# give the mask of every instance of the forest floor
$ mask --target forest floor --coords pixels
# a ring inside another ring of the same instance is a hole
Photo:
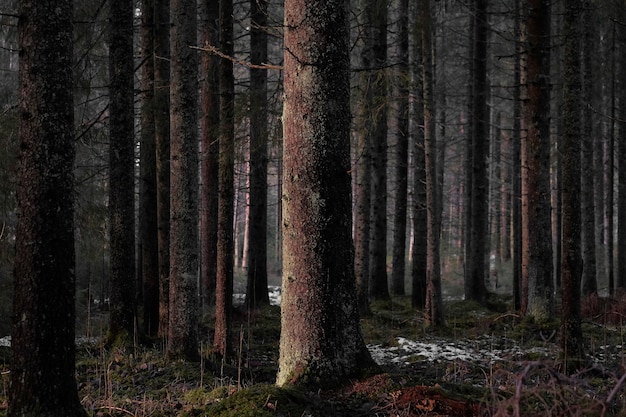
[[[210,327],[203,327],[204,340],[201,345],[203,360],[199,363],[164,360],[161,347],[105,350],[96,342],[80,342],[78,349],[77,374],[80,400],[92,417],[236,416],[339,416],[482,416],[626,416],[625,362],[626,326],[621,324],[626,310],[626,300],[588,299],[583,302],[585,347],[588,358],[587,366],[576,375],[564,375],[557,366],[559,321],[539,325],[512,313],[507,297],[493,297],[488,308],[467,301],[449,301],[445,303],[446,327],[435,331],[428,330],[420,313],[411,308],[409,297],[398,297],[392,301],[373,303],[371,316],[361,320],[364,336],[372,354],[381,367],[381,373],[353,380],[340,387],[319,386],[315,389],[279,388],[274,385],[277,368],[280,315],[279,307],[273,305],[251,313],[237,309],[234,315],[237,342],[235,363],[218,363],[209,351]],[[0,416],[6,415],[8,380],[8,348],[0,347],[1,361]],[[208,315],[202,322],[212,323]]]

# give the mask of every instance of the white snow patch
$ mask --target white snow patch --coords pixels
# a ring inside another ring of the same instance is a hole
[[[11,336],[7,336],[0,338],[0,347],[10,347],[11,345]]]

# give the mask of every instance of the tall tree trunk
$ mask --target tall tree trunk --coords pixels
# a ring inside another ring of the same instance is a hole
[[[365,366],[371,366],[373,362],[362,338],[355,292],[355,282],[351,233],[350,161],[349,44],[347,1],[339,0],[286,0],[285,5],[285,49],[291,52],[285,55],[285,99],[283,111],[284,129],[284,229],[283,290],[279,368],[277,384],[313,384],[338,382],[356,374]]]
[[[588,174],[593,172],[594,145],[593,128],[593,114],[592,109],[590,105],[584,107],[581,114],[583,125],[581,164],[581,202],[582,248],[583,268],[582,273],[583,291],[586,295],[597,293],[598,289],[596,273],[595,219],[594,211],[595,205],[593,186],[594,176]],[[591,103],[593,98],[592,50],[593,46],[593,30],[592,25],[594,13],[589,0],[584,0],[584,36],[582,45],[583,59],[582,103]]]
[[[373,57],[371,32],[372,24],[372,9],[370,0],[362,0],[363,8],[360,14],[363,20],[359,24],[362,28],[362,50],[359,57],[360,65],[364,70],[358,78],[358,91],[356,109],[356,118],[357,122],[356,133],[356,169],[354,223],[355,266],[357,298],[360,312],[364,316],[370,314],[369,295],[370,271],[371,204],[371,182],[372,172],[371,161],[372,139],[371,130],[368,124],[370,120],[370,113],[373,106],[373,93],[372,85],[374,76],[371,70]]]
[[[157,212],[158,234],[159,282],[159,324],[158,335],[163,339],[167,337],[169,322],[169,281],[170,265],[169,258],[170,242],[169,238],[170,230],[169,218],[170,214],[170,131],[169,101],[170,69],[169,59],[170,55],[169,40],[170,23],[169,10],[169,0],[154,0],[155,20],[155,34],[154,57],[155,78],[154,83],[155,118],[154,120],[155,128],[157,184]]]
[[[248,257],[246,303],[249,308],[254,308],[260,305],[269,304],[267,266],[267,176],[268,156],[267,143],[268,132],[267,121],[268,117],[267,104],[267,71],[259,68],[250,68],[250,155],[249,196],[250,200],[248,226]],[[267,63],[268,52],[267,23],[267,10],[268,0],[250,0],[251,16],[251,35],[250,39],[251,61],[252,65],[261,65]]]
[[[389,299],[389,293],[387,271],[387,154],[388,150],[387,137],[388,94],[387,69],[387,20],[388,8],[386,0],[372,0],[372,46],[374,79],[372,85],[373,91],[373,105],[370,116],[373,133],[372,140],[371,216],[370,255],[370,297],[374,299]]]
[[[610,90],[611,100],[610,108],[609,133],[606,144],[604,157],[604,161],[605,209],[605,231],[604,241],[606,253],[606,271],[608,278],[609,291],[612,296],[617,288],[614,277],[614,255],[613,251],[614,245],[614,211],[613,207],[614,201],[614,156],[616,101],[616,68],[615,61],[616,39],[616,23],[613,22],[612,34],[611,59],[611,67],[610,74],[611,86]]]
[[[202,151],[201,168],[201,215],[200,236],[201,258],[201,286],[202,302],[204,306],[215,306],[217,259],[217,218],[218,196],[219,122],[219,59],[215,54],[203,53],[201,57],[201,71],[203,75],[200,86],[201,102],[201,147]],[[215,46],[219,45],[219,3],[212,0],[201,0],[201,44]]]
[[[156,336],[159,328],[159,283],[158,260],[158,240],[156,174],[156,149],[154,119],[154,60],[153,56],[154,46],[154,9],[152,1],[143,0],[141,33],[142,43],[142,83],[140,165],[140,175],[141,179],[140,188],[139,229],[141,268],[143,292],[143,331],[150,336]]]
[[[135,215],[134,202],[135,184],[134,177],[135,173],[134,110],[133,26],[133,7],[128,1],[113,0],[110,8],[109,67],[110,81],[109,126],[110,134],[109,157],[109,198],[110,256],[110,303],[109,332],[107,336],[107,343],[117,343],[121,337],[125,343],[132,343],[135,330]]]
[[[171,19],[171,85],[170,89],[171,107],[170,123],[171,133],[171,152],[170,253],[170,308],[167,353],[169,358],[183,357],[190,360],[198,360],[198,337],[197,333],[198,315],[197,296],[198,264],[198,148],[197,114],[198,92],[197,86],[198,66],[197,53],[188,46],[196,44],[196,0],[174,0],[170,11]]]
[[[219,149],[219,182],[217,252],[216,318],[214,341],[214,350],[223,358],[227,358],[231,353],[231,324],[233,284],[234,252],[233,219],[234,211],[234,85],[233,62],[223,58],[220,62],[220,116]],[[222,52],[228,56],[233,56],[233,0],[220,0],[220,42]]]
[[[511,195],[512,225],[512,251],[513,299],[515,311],[520,311],[522,307],[522,237],[521,170],[521,70],[522,49],[520,3],[523,0],[515,0],[515,14],[514,29],[516,42],[513,84],[513,134],[511,146],[512,148],[512,191]]]
[[[616,281],[619,288],[626,288],[626,184],[626,104],[620,107],[620,137],[618,143],[618,187],[617,210],[617,258],[619,261],[617,267]],[[626,58],[622,51],[620,63],[622,68],[621,75],[621,103],[626,103],[626,66]],[[626,18],[626,5],[620,3],[618,12],[621,20]],[[626,28],[620,26],[620,35],[621,45],[626,45]]]
[[[550,145],[549,118],[550,88],[549,84],[550,46],[550,5],[542,0],[526,0],[523,4],[522,36],[524,37],[523,49],[522,83],[522,164],[522,313],[541,321],[549,319],[553,314],[553,298],[552,255],[550,201]]]
[[[405,295],[405,272],[407,217],[407,196],[409,127],[409,65],[408,0],[399,0],[398,17],[399,15],[398,30],[399,43],[398,48],[398,63],[396,69],[396,98],[395,109],[397,121],[395,157],[396,155],[395,176],[396,182],[395,193],[394,228],[392,254],[392,275],[391,279],[392,293],[396,295]]]
[[[560,341],[562,367],[569,373],[579,369],[582,365],[583,347],[580,304],[581,278],[583,269],[581,247],[581,143],[583,139],[578,124],[581,119],[581,63],[580,54],[582,31],[581,17],[583,8],[581,0],[570,0],[566,3],[564,19],[564,64],[563,137],[562,148],[563,152],[562,217],[562,259],[561,276],[562,292]]]
[[[440,263],[440,235],[441,213],[438,206],[436,165],[437,153],[434,112],[434,89],[432,53],[432,35],[433,31],[431,5],[429,0],[423,0],[420,11],[422,32],[423,86],[424,121],[424,142],[426,185],[427,231],[427,278],[425,315],[427,324],[432,327],[438,327],[444,325]]]
[[[426,305],[428,228],[427,213],[426,182],[426,168],[424,134],[423,60],[421,19],[416,18],[413,28],[413,62],[411,70],[412,84],[412,99],[411,108],[412,125],[411,134],[413,138],[413,208],[413,232],[414,240],[412,250],[411,280],[412,284],[412,307],[423,309]]]
[[[75,155],[73,83],[73,2],[69,0],[44,1],[40,0],[20,1],[18,28],[20,52],[19,57],[19,124],[20,154],[16,195],[17,205],[14,276],[12,349],[13,356],[10,377],[8,417],[55,415],[83,417],[88,416],[79,401],[75,376],[75,289],[74,186],[73,166]]]
[[[478,301],[482,303],[486,301],[485,273],[488,229],[488,198],[489,188],[488,184],[487,161],[489,151],[487,97],[487,34],[488,30],[487,13],[487,0],[476,0],[474,29],[473,80],[474,89],[473,94],[472,116],[473,122],[472,159],[471,206],[471,227],[467,231],[470,235],[469,259],[467,259],[469,270],[465,284],[465,299]]]

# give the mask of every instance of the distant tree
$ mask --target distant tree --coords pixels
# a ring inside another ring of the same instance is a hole
[[[397,79],[394,86],[396,93],[396,100],[394,106],[395,116],[397,120],[396,133],[395,160],[396,158],[395,173],[396,185],[395,190],[394,227],[392,253],[392,271],[391,286],[393,295],[405,295],[405,274],[407,214],[408,166],[409,131],[409,34],[408,29],[409,5],[408,0],[398,0],[398,14],[399,18],[398,25],[398,61],[395,73]]]
[[[465,233],[469,233],[469,255],[466,260],[468,272],[465,279],[465,299],[486,302],[486,290],[485,283],[486,273],[485,266],[487,257],[488,241],[488,198],[489,190],[487,164],[489,152],[487,97],[488,93],[487,76],[487,37],[488,33],[487,8],[488,4],[487,0],[475,0],[474,16],[473,57],[472,83],[473,87],[472,95],[473,99],[472,108],[472,135],[471,164],[472,174],[471,178],[470,227]]]
[[[522,48],[521,86],[522,124],[521,150],[522,188],[522,313],[540,320],[546,320],[553,315],[553,302],[552,251],[550,203],[550,130],[549,118],[550,112],[550,86],[549,82],[550,54],[550,4],[540,0],[524,0],[522,7],[523,18],[521,22]]]
[[[171,104],[170,127],[171,131],[170,208],[170,303],[167,356],[171,358],[182,357],[192,360],[199,359],[197,330],[198,318],[197,293],[198,264],[198,149],[197,113],[198,91],[197,85],[198,65],[197,54],[190,46],[196,45],[196,0],[173,0],[170,8],[171,24],[171,73],[170,92]]]
[[[158,334],[162,339],[167,337],[169,322],[169,306],[170,242],[169,238],[170,232],[170,110],[170,49],[169,44],[170,34],[170,13],[169,0],[154,0],[155,27],[154,53],[153,57],[155,71],[154,78],[154,113],[156,156],[158,247],[159,271],[159,325]]]
[[[514,310],[521,311],[522,285],[522,233],[521,176],[521,66],[521,29],[520,0],[515,0],[514,3],[514,25],[515,45],[514,52],[513,91],[513,127],[511,148],[512,172],[511,214],[512,218],[511,223],[511,243],[513,296]]]
[[[581,144],[583,140],[579,126],[581,118],[581,105],[582,91],[580,50],[581,52],[582,25],[581,18],[583,7],[582,0],[569,0],[565,6],[563,33],[564,43],[563,114],[563,128],[562,149],[563,153],[562,216],[562,241],[561,278],[562,292],[560,341],[562,366],[569,373],[578,370],[583,364],[583,340],[582,336],[580,296],[581,292],[581,279],[583,271],[581,245]]]
[[[372,61],[374,76],[370,88],[373,88],[373,106],[370,110],[370,129],[372,129],[371,156],[371,219],[370,242],[370,297],[374,299],[389,299],[389,293],[387,271],[387,161],[388,145],[387,141],[388,127],[387,122],[389,102],[388,104],[387,49],[388,4],[386,0],[369,0],[372,14]]]
[[[285,5],[285,48],[284,75],[285,99],[283,113],[284,144],[283,227],[284,254],[280,352],[277,384],[328,384],[358,374],[362,367],[374,364],[362,338],[355,292],[354,255],[351,234],[350,162],[349,37],[347,1],[342,0],[286,0]]]
[[[246,305],[250,308],[254,308],[264,304],[269,304],[267,267],[267,179],[268,151],[267,147],[268,129],[267,70],[260,68],[250,67],[250,128],[249,201],[248,237]],[[251,16],[251,31],[250,38],[251,64],[256,65],[266,64],[268,44],[267,39],[267,6],[268,0],[250,0]]]
[[[204,52],[201,56],[201,70],[202,74],[200,86],[201,102],[201,185],[200,243],[201,253],[201,286],[202,302],[204,306],[215,306],[216,275],[217,271],[217,226],[218,192],[219,126],[219,56]],[[219,46],[219,3],[212,0],[201,0],[201,24],[200,28],[201,44]]]
[[[434,112],[434,86],[432,54],[432,33],[433,29],[431,5],[429,0],[424,0],[421,4],[420,14],[422,35],[422,65],[424,120],[424,145],[426,188],[427,234],[427,279],[425,307],[427,325],[435,327],[444,325],[442,292],[441,288],[440,239],[441,214],[438,206],[436,165],[437,153]]]
[[[143,330],[147,335],[156,336],[158,331],[159,323],[159,283],[158,260],[157,188],[156,187],[156,148],[154,120],[154,13],[153,0],[143,0],[142,6],[141,37],[141,55],[142,59],[141,98],[140,177],[139,225],[140,255],[140,266],[143,301]]]
[[[117,343],[120,339],[126,343],[132,343],[135,336],[136,303],[135,294],[135,188],[134,92],[133,37],[133,5],[126,0],[112,0],[110,10],[109,51],[109,75],[110,79],[109,128],[110,135],[109,154],[109,205],[110,255],[110,306],[108,343]]]
[[[223,358],[227,358],[231,353],[231,325],[233,284],[234,252],[233,222],[234,218],[234,159],[235,155],[234,140],[234,83],[233,62],[228,59],[221,59],[220,64],[220,121],[219,144],[219,174],[218,187],[219,191],[218,208],[217,261],[216,300],[216,318],[214,340],[214,350]],[[233,0],[220,0],[220,37],[221,51],[228,56],[233,56],[234,47],[233,42]]]
[[[17,220],[15,245],[12,356],[10,379],[8,417],[61,415],[72,417],[86,417],[87,413],[80,404],[75,377],[75,253],[74,230],[74,185],[73,166],[75,155],[73,82],[73,2],[69,0],[24,0],[19,3],[19,115],[20,159],[17,184]]]
[[[617,213],[617,257],[620,261],[618,263],[616,280],[621,288],[626,288],[626,256],[626,161],[626,130],[626,106],[620,106],[620,129],[621,133],[618,145],[618,184]],[[626,103],[626,71],[621,71],[621,102]],[[620,37],[622,45],[626,44],[626,28],[620,25]],[[619,12],[620,19],[626,18],[626,5],[620,3]],[[626,59],[622,53],[621,60],[622,69],[626,64]]]

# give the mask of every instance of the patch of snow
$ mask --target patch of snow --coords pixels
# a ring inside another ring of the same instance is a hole
[[[268,286],[268,291],[269,295],[270,305],[276,306],[280,305],[281,301],[281,286]],[[237,306],[242,306],[245,302],[245,297],[246,297],[245,293],[234,293],[233,296],[233,304]]]
[[[0,347],[10,347],[11,345],[11,336],[7,336],[0,338]]]

